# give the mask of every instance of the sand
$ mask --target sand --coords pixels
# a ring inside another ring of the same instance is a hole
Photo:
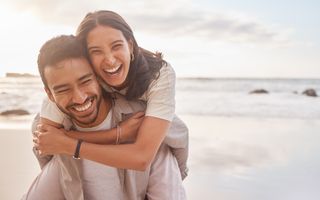
[[[317,199],[320,195],[317,188],[320,184],[320,157],[318,153],[320,149],[320,120],[286,119],[258,119],[223,117],[195,116],[180,116],[188,124],[190,131],[190,174],[184,182],[187,193],[189,199],[249,200],[300,199]],[[0,118],[0,150],[1,162],[0,199],[20,199],[40,170],[31,150],[32,146],[31,135],[29,130],[31,117],[27,118]]]
[[[32,152],[32,142],[31,133],[25,125],[21,126],[21,124],[16,126],[10,125],[12,127],[2,128],[0,130],[0,150],[1,164],[0,195],[0,199],[9,200],[20,199],[27,190],[32,181],[36,176],[39,173],[40,169],[34,156]],[[4,127],[3,123],[1,126]]]
[[[310,199],[315,200],[319,198],[320,194],[318,187],[320,184],[320,158],[319,154],[320,146],[320,120],[290,119],[260,119],[225,117],[189,116],[181,116],[189,124],[190,132],[190,175],[185,182],[186,187],[189,199],[208,199],[231,200],[298,200]]]

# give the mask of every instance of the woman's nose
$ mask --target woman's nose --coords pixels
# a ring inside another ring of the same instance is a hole
[[[112,66],[113,67],[116,61],[115,57],[111,54],[105,54],[104,59],[105,64],[109,65],[107,66]]]

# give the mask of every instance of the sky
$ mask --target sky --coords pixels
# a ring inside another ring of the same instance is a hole
[[[0,76],[4,76],[5,72],[12,72],[38,74],[36,60],[41,45],[52,37],[63,34],[74,34],[78,25],[88,12],[98,10],[112,10],[122,15],[132,28],[139,46],[154,51],[159,51],[163,53],[164,57],[174,68],[178,77],[216,77],[281,78],[320,78],[320,1],[312,0],[283,0],[279,1],[273,0],[266,1],[256,0],[218,0],[141,0],[129,1],[93,0],[89,1],[81,0],[12,0],[8,1],[0,0],[0,22],[1,26],[0,37]]]

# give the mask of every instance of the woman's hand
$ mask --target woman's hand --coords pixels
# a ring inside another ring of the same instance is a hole
[[[37,149],[40,155],[44,155],[63,154],[68,154],[72,155],[72,151],[74,151],[76,144],[77,141],[71,138],[64,134],[64,129],[59,129],[47,124],[41,124],[37,126],[37,130],[34,132],[34,136],[33,140],[35,148]]]
[[[144,112],[137,112],[132,116],[125,120],[120,123],[121,130],[122,134],[120,138],[121,143],[132,142],[136,140],[136,135],[137,137],[138,130],[144,118]]]

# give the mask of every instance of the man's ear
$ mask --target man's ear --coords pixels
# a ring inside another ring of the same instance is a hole
[[[44,88],[48,97],[51,101],[55,102],[54,99],[54,98],[49,88],[46,87]]]

